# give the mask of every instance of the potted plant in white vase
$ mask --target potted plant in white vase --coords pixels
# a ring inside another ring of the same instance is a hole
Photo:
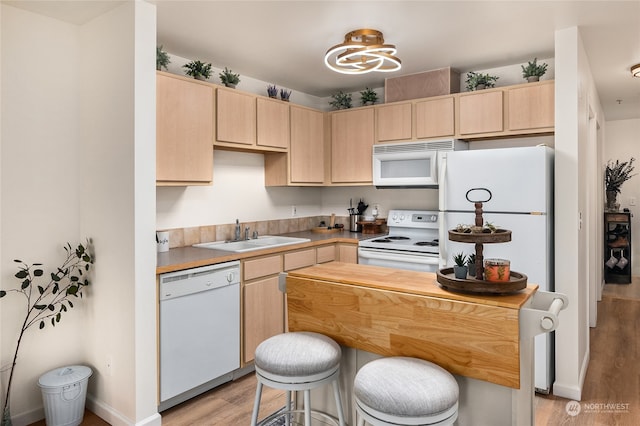
[[[11,364],[9,364],[9,376],[3,406],[1,426],[11,426],[10,403],[11,387],[21,342],[26,331],[33,326],[43,329],[49,324],[54,326],[61,321],[62,314],[73,308],[75,298],[81,298],[84,287],[90,284],[89,275],[94,259],[90,240],[85,244],[78,244],[75,249],[68,243],[64,248],[67,256],[61,265],[47,275],[40,263],[27,264],[21,260],[14,260],[19,264],[18,271],[14,276],[20,282],[16,288],[5,290],[0,290],[0,299],[13,293],[24,296],[26,308]]]
[[[211,63],[205,63],[198,60],[194,60],[182,66],[187,70],[185,74],[194,78],[198,80],[205,80],[209,78],[211,74]]]
[[[610,211],[619,211],[619,203],[617,203],[617,196],[621,191],[622,184],[637,174],[631,174],[634,170],[634,164],[635,158],[632,157],[629,161],[620,162],[618,159],[614,162],[610,160],[607,164],[605,171],[606,208]]]
[[[239,74],[233,73],[234,72],[226,67],[225,66],[224,70],[219,73],[220,80],[226,87],[235,88],[240,81]]]
[[[527,66],[521,65],[523,78],[530,82],[535,82],[539,81],[539,78],[543,76],[546,72],[548,64],[544,63],[540,64],[537,64],[537,58],[534,58],[534,60],[528,62]]]

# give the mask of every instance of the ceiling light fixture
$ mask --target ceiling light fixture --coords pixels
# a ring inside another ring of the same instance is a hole
[[[632,77],[636,77],[640,78],[640,62],[639,64],[633,65],[631,68],[631,74],[634,76]]]
[[[383,72],[391,72],[400,70],[401,66],[401,60],[395,56],[397,51],[396,46],[389,44],[384,44],[384,40],[382,32],[370,29],[360,29],[349,32],[345,36],[344,43],[333,46],[326,52],[324,60],[327,67],[337,72],[345,74],[361,74],[374,71]]]

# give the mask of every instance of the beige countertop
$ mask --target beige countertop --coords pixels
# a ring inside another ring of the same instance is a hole
[[[240,253],[211,249],[187,247],[174,248],[162,253],[157,253],[157,261],[156,274],[164,273],[236,260],[269,254],[311,247],[324,244],[339,243],[357,244],[361,240],[367,239],[386,234],[367,234],[345,231],[333,233],[317,233],[309,231],[305,231],[283,234],[285,236],[307,238],[311,241],[302,243]]]

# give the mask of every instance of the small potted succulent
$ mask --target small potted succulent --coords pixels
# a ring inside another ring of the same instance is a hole
[[[454,270],[454,274],[455,278],[460,279],[466,279],[467,275],[468,269],[466,265],[467,260],[467,256],[462,252],[461,252],[454,255],[453,258],[455,264],[453,268]]]
[[[163,67],[166,71],[167,70],[167,66],[170,62],[170,59],[168,53],[163,50],[163,45],[158,45],[156,51],[156,68],[159,72]]]
[[[546,72],[548,64],[544,63],[537,65],[537,58],[534,58],[534,60],[528,62],[527,66],[521,65],[523,78],[530,82],[535,82],[539,81],[539,78],[543,76]]]
[[[225,67],[223,71],[219,73],[220,80],[226,87],[235,88],[240,81],[239,74],[233,73],[233,71]]]
[[[205,63],[198,60],[194,60],[182,66],[187,70],[185,74],[194,78],[198,80],[205,80],[209,78],[211,74],[211,63]]]
[[[281,100],[288,102],[292,91],[290,90],[281,89],[280,92],[280,96]]]
[[[373,90],[367,87],[364,90],[360,92],[361,98],[361,105],[365,106],[366,105],[373,105],[378,101],[378,97],[377,93]]]
[[[468,269],[468,272],[470,276],[475,277],[476,273],[476,262],[475,264],[476,258],[476,254],[474,253],[470,253],[467,258],[466,265]]]
[[[328,103],[334,108],[339,110],[342,109],[348,109],[352,107],[352,97],[350,93],[345,93],[342,90],[332,96],[333,100]]]
[[[472,72],[467,73],[466,86],[467,90],[471,91],[480,90],[487,88],[495,87],[495,82],[500,78],[489,74],[487,74]]]
[[[276,85],[268,85],[267,88],[267,92],[269,97],[275,99],[277,99],[278,95],[278,89]]]

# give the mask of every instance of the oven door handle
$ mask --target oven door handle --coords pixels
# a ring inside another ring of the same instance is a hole
[[[428,265],[439,265],[439,258],[434,256],[425,256],[410,254],[399,254],[387,252],[382,253],[377,250],[369,250],[365,248],[359,248],[358,253],[359,257],[368,259],[389,260],[400,262],[406,262],[423,264]]]

